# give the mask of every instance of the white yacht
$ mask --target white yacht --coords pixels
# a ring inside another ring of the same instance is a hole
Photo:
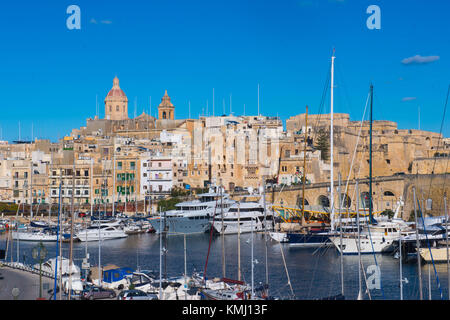
[[[210,188],[209,193],[198,194],[198,199],[191,201],[182,202],[175,205],[176,209],[161,213],[161,217],[156,217],[149,220],[152,226],[158,234],[161,232],[161,228],[170,234],[179,234],[202,233],[206,232],[210,230],[210,221],[214,215],[220,216],[222,212],[222,209],[225,214],[236,201],[229,199],[229,195],[219,191],[217,187],[215,188]]]
[[[377,224],[369,224],[363,227],[362,231],[360,233],[360,240],[356,233],[342,233],[342,247],[341,244],[341,235],[337,233],[329,238],[339,251],[345,254],[358,254],[358,242],[360,242],[360,254],[381,253],[393,251],[394,249],[393,243],[401,237],[401,232],[399,228],[399,224],[392,222],[380,222]]]
[[[55,229],[53,228],[32,228],[34,229],[23,231],[13,231],[12,234],[12,240],[27,241],[33,241],[52,242],[56,242],[57,240],[57,233]]]
[[[108,223],[94,224],[88,227],[77,232],[74,236],[83,242],[87,241],[91,241],[106,240],[124,238],[128,237],[128,235],[121,226],[119,221],[115,221]]]
[[[224,212],[223,220],[221,215],[216,216],[215,220],[210,222],[218,233],[222,233],[222,228],[224,234],[231,234],[244,233],[261,231],[265,231],[265,222],[268,230],[273,228],[273,213],[267,209],[265,216],[264,209],[264,205],[260,202],[242,202],[233,204],[225,214]]]

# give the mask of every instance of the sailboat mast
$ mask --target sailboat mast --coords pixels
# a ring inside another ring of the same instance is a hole
[[[340,237],[340,249],[341,247],[340,254],[340,261],[341,281],[341,292],[344,297],[344,273],[343,252],[343,231],[342,216],[341,207],[342,209],[341,197],[342,193],[341,188],[341,175],[339,172],[338,179],[339,177],[338,193],[339,199],[338,197],[339,203],[338,201],[339,207],[339,217]]]
[[[302,184],[302,219],[304,219],[304,214],[305,198],[305,194],[306,174],[306,158],[307,138],[307,134],[308,128],[307,130],[308,120],[308,106],[306,106],[305,117],[305,135],[304,139],[305,139],[304,143],[303,160],[303,165]]]
[[[113,180],[112,199],[112,215],[114,218],[115,214],[115,199],[116,185],[115,187],[116,179],[116,175],[115,171],[116,165],[115,157],[115,153],[116,147],[115,149],[114,137],[113,140],[113,159],[112,163],[113,167]]]
[[[225,252],[224,233],[224,220],[223,203],[223,199],[222,186],[220,186],[220,193],[221,205],[220,203],[221,209],[221,215],[222,225],[221,229],[222,247],[222,268],[223,278],[227,277],[226,276],[226,269]]]
[[[331,230],[333,231],[335,230],[334,203],[334,160],[333,156],[334,152],[334,142],[333,144],[334,126],[333,122],[334,120],[334,62],[335,58],[334,53],[334,48],[333,53],[331,60],[331,73],[330,96],[331,99],[330,104],[330,189],[331,211]]]
[[[60,181],[59,188],[59,200],[58,209],[57,228],[57,232],[56,251],[55,272],[54,286],[53,293],[53,300],[56,300],[56,290],[57,286],[58,270],[58,265],[59,245],[59,239],[61,236],[60,229],[60,225],[61,205],[61,183]],[[61,265],[62,263],[62,256],[61,258]],[[61,278],[61,273],[60,276]]]
[[[241,281],[241,262],[240,245],[240,201],[238,201],[238,280]]]
[[[448,288],[450,288],[450,262],[448,242],[448,237],[449,217],[447,209],[447,200],[445,194],[444,197],[444,207],[446,218],[446,246],[447,264],[447,268],[448,286],[449,284]],[[448,291],[448,298],[450,301],[450,289]]]
[[[31,156],[31,161],[30,180],[30,221],[34,220],[33,219],[33,160]]]
[[[360,243],[361,245],[360,230],[360,225],[359,204],[359,196],[357,196],[356,199],[356,211],[357,215],[356,218],[357,226],[358,246],[358,280],[359,286],[358,299],[362,299],[362,277],[361,266],[362,268],[361,256]],[[359,193],[358,180],[356,180],[356,187],[355,185],[356,195],[360,194]]]
[[[422,278],[421,267],[420,246],[420,244],[418,230],[418,221],[417,217],[416,198],[415,189],[413,186],[413,195],[414,207],[415,223],[416,243],[417,259],[417,263],[419,279],[419,294],[420,300],[423,300]]]
[[[372,120],[373,108],[373,86],[371,83],[370,88],[370,130],[369,155],[369,223],[373,224],[373,210],[372,197],[373,193],[372,188],[372,126],[373,118]]]
[[[159,299],[163,301],[162,296],[162,233],[163,231],[162,226],[162,222],[161,209],[162,208],[158,207],[159,212],[160,228],[160,233],[159,237],[160,243],[160,248],[159,255],[160,259],[159,276]]]
[[[72,279],[72,274],[73,252],[73,236],[74,214],[74,196],[75,174],[75,151],[74,149],[73,158],[72,180],[72,184],[71,205],[71,214],[70,235],[70,239],[69,260],[69,289],[68,296],[69,300],[71,299]]]

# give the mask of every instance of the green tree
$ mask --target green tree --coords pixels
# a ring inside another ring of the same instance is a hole
[[[318,132],[317,140],[315,148],[321,151],[321,159],[325,161],[329,160],[329,154],[330,144],[329,139],[330,141],[330,135],[328,131],[323,128],[321,128]]]

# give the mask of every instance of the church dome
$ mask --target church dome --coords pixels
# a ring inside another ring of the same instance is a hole
[[[119,84],[119,80],[116,76],[113,81],[113,86],[112,88],[107,95],[105,101],[114,99],[115,98],[120,98],[118,99],[123,100],[127,101],[127,97],[123,90],[120,88]]]

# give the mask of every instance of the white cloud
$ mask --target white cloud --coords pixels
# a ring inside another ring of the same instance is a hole
[[[415,97],[405,97],[401,99],[403,100],[401,101],[405,101],[403,102],[408,101],[412,101],[418,99]]]
[[[104,24],[112,24],[112,21],[108,20],[102,20],[101,23]]]
[[[415,55],[415,56],[403,59],[401,62],[401,63],[406,65],[415,64],[424,64],[433,62],[438,60],[441,58],[438,56],[425,56]]]
[[[90,23],[97,24],[97,22],[93,17],[90,21]]]

